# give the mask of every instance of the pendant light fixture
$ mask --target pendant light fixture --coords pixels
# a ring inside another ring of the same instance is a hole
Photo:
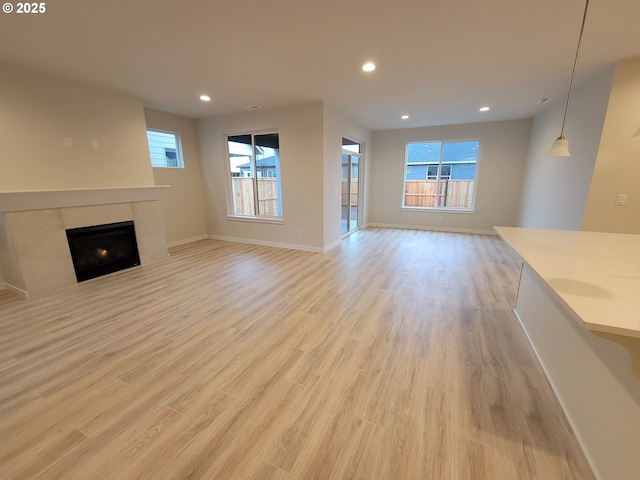
[[[572,92],[576,68],[582,38],[586,19],[589,2],[589,0],[585,0],[585,6],[583,18],[577,45],[573,67],[565,109],[560,136],[553,143],[548,156],[555,157],[570,157],[568,141],[564,135],[565,125],[569,106]]]

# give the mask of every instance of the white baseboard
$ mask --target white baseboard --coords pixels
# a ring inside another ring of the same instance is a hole
[[[477,229],[457,228],[446,227],[424,226],[393,224],[375,223],[368,223],[365,228],[381,228],[404,229],[414,230],[433,231],[451,233],[458,233],[475,234],[496,236],[498,234],[492,230]]]
[[[28,299],[29,297],[28,293],[25,291],[19,288],[5,282],[6,283],[0,283],[0,290],[7,290],[18,295],[24,299]]]
[[[288,244],[284,243],[263,241],[259,240],[242,238],[213,235],[208,235],[207,238],[215,240],[227,241],[232,242],[256,245],[290,249],[306,251],[317,253],[324,253],[325,249],[320,247],[313,247],[295,244]]]
[[[323,253],[327,253],[328,252],[332,249],[340,245],[342,240],[340,239],[339,239],[334,242],[324,247],[323,252]]]
[[[555,396],[559,403],[588,463],[595,477],[599,480],[601,479],[597,465],[593,458],[589,452],[588,446],[583,437],[581,428],[575,421],[570,409],[567,406],[565,401],[548,370],[547,366],[539,352],[518,312],[515,307],[512,310],[533,351],[553,391]]]
[[[210,238],[206,235],[201,235],[199,236],[193,237],[170,242],[167,244],[168,248],[179,246],[191,243],[202,240],[204,240]]]
[[[222,236],[218,235],[208,235],[202,238],[240,243],[298,250],[307,251],[318,253],[326,253],[335,248],[341,244],[341,238],[322,248],[318,247],[313,247],[296,244],[273,242],[235,237]],[[370,223],[360,228],[362,229],[375,228],[408,229],[411,230],[436,231],[454,233],[476,234],[497,236],[497,232],[493,230],[470,229],[429,227],[423,226],[407,225]],[[203,239],[199,237],[181,243],[188,243]],[[175,242],[169,245],[173,246],[181,244]]]

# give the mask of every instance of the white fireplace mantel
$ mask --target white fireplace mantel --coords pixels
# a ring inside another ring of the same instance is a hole
[[[145,186],[69,189],[18,191],[0,191],[0,212],[7,212],[83,206],[113,204],[117,203],[159,200],[162,193],[169,185]]]

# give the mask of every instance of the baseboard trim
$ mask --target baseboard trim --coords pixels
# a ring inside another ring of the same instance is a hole
[[[324,253],[326,253],[335,248],[341,244],[342,239],[339,239],[334,242],[324,247],[323,252]]]
[[[24,299],[28,299],[29,297],[28,292],[25,291],[19,288],[5,282],[4,283],[0,283],[0,290],[7,290],[18,295]]]
[[[202,240],[205,240],[209,238],[207,235],[202,235],[198,236],[171,242],[170,241],[167,245],[169,249],[170,248],[187,244]]]
[[[565,417],[570,425],[584,455],[593,473],[597,480],[601,479],[595,463],[588,450],[580,432],[582,432],[575,423],[570,413],[570,411],[566,406],[561,395],[548,371],[544,361],[539,353],[515,307],[511,309],[532,348],[540,366],[541,366],[546,378],[552,389],[565,415]]]
[[[480,229],[457,228],[443,227],[425,226],[379,223],[368,223],[365,228],[383,228],[416,230],[441,232],[452,233],[458,233],[473,234],[497,236],[497,231]]]
[[[325,253],[325,249],[320,247],[313,247],[295,244],[289,244],[276,242],[272,242],[259,240],[242,238],[213,235],[207,235],[208,239],[255,245],[289,249],[307,251],[317,253]]]
[[[341,244],[342,239],[337,240],[324,247],[313,247],[300,245],[243,238],[217,235],[207,235],[202,237],[197,237],[179,242],[173,242],[168,246],[171,247],[204,239],[216,240],[280,248],[308,251],[316,253],[326,253],[335,248]],[[451,233],[473,234],[497,236],[497,232],[493,230],[469,229],[438,227],[375,223],[369,223],[360,228],[363,230],[371,228],[383,228],[413,230],[432,231]]]

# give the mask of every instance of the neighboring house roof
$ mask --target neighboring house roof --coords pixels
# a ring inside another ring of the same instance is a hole
[[[275,168],[276,166],[276,156],[272,156],[256,161],[256,168],[266,168],[270,167]],[[250,169],[252,164],[246,163],[238,166],[239,169]]]
[[[450,160],[448,161],[443,161],[441,165],[448,165],[469,164],[476,164],[478,160]],[[431,165],[439,165],[440,161],[410,161],[406,162],[408,166]]]
[[[478,153],[477,147],[478,141],[465,141],[463,142],[444,142],[443,163],[449,164],[452,163],[461,163],[476,162]],[[420,142],[418,143],[409,143],[407,146],[407,164],[424,163],[440,163],[440,154],[443,142]]]

